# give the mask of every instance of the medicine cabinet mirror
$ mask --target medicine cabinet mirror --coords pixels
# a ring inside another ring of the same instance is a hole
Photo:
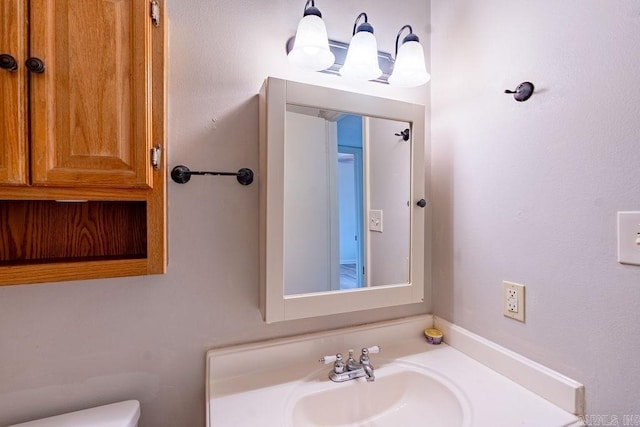
[[[424,298],[425,274],[425,221],[428,211],[426,207],[424,106],[383,98],[272,78],[267,78],[260,93],[260,117],[261,279],[261,309],[266,322],[273,322],[421,302]]]

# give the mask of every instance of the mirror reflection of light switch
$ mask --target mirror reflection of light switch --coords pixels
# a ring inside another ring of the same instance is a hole
[[[618,262],[623,264],[640,265],[640,212],[618,212]]]
[[[369,210],[369,231],[383,232],[383,210]]]

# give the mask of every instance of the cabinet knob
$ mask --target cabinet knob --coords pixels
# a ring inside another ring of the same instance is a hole
[[[11,72],[15,72],[18,68],[17,63],[15,59],[12,55],[6,54],[0,54],[0,68],[7,70]]]
[[[425,199],[421,199],[416,203],[418,207],[424,208],[426,205],[427,204]]]
[[[40,74],[44,72],[45,71],[45,67],[44,62],[40,59],[35,57],[31,57],[26,60],[25,64],[28,70],[34,73]]]

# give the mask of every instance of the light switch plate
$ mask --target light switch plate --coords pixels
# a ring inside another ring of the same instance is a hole
[[[629,211],[625,212],[618,212],[618,228],[617,232],[618,240],[618,262],[623,264],[640,265],[640,212],[634,211]]]
[[[383,210],[369,210],[369,230],[377,232],[383,232]]]

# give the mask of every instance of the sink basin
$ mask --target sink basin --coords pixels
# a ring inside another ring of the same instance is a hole
[[[470,418],[470,407],[464,395],[452,383],[442,376],[423,368],[395,362],[376,369],[376,381],[368,382],[363,378],[342,383],[334,383],[328,380],[324,371],[317,377],[296,388],[293,392],[290,401],[293,426],[327,426],[342,427],[355,426],[380,427],[441,426],[445,427],[468,426]]]

